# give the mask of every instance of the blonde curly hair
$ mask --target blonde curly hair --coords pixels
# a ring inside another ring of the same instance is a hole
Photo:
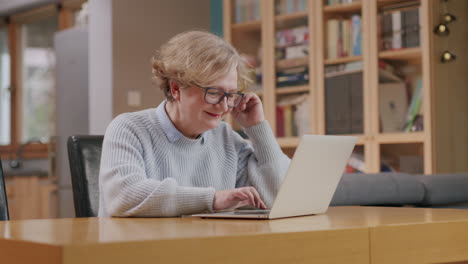
[[[156,86],[164,92],[165,96],[168,101],[173,101],[169,83],[171,79],[184,87],[195,85],[205,87],[213,86],[217,81],[226,76],[233,67],[236,67],[238,76],[238,86],[239,90],[244,90],[252,81],[249,76],[249,71],[245,58],[239,55],[235,48],[223,39],[211,33],[202,31],[189,31],[176,35],[163,45],[153,58],[152,63],[153,80]]]

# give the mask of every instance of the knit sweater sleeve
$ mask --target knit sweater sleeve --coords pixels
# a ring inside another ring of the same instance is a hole
[[[238,171],[236,187],[249,186],[255,187],[268,207],[271,207],[288,168],[291,160],[283,153],[275,138],[271,129],[266,120],[256,125],[245,129],[245,131],[250,139],[252,144],[247,143],[245,140],[239,138],[236,144],[238,145]]]
[[[179,185],[175,179],[170,177],[164,179],[158,175],[150,178],[146,175],[143,144],[151,144],[150,135],[140,130],[141,126],[134,124],[135,120],[123,116],[116,117],[109,126],[106,132],[103,144],[99,182],[102,197],[101,202],[103,207],[100,211],[109,216],[126,217],[130,216],[137,217],[166,217],[177,216],[205,211],[212,211],[212,206],[215,190],[211,188],[184,187]]]

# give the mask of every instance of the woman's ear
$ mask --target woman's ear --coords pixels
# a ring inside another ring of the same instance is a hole
[[[170,85],[170,89],[172,97],[177,101],[180,99],[180,85],[176,82],[172,80],[170,80],[169,85]]]

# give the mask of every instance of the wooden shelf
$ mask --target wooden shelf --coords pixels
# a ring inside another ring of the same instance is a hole
[[[411,143],[423,143],[425,139],[425,137],[424,132],[402,132],[400,133],[388,133],[382,134],[384,133],[378,134],[375,138],[376,142],[380,143],[381,144],[390,144]]]
[[[261,29],[261,21],[248,21],[250,22],[245,22],[234,24],[232,26],[232,30],[235,31],[260,31]]]
[[[382,7],[388,6],[390,5],[407,3],[410,1],[406,0],[378,0],[378,2],[377,3],[379,8]],[[412,0],[411,2],[413,2]]]
[[[360,61],[362,60],[362,56],[349,56],[347,57],[343,57],[331,59],[326,59],[325,61],[325,65],[329,65],[338,64],[347,63],[351,62]]]
[[[356,70],[345,71],[337,72],[326,73],[325,76],[325,78],[329,78],[331,77],[343,75],[347,75],[355,73],[361,72],[364,70],[360,69],[356,69]]]
[[[381,59],[396,60],[412,60],[421,59],[421,55],[422,53],[421,48],[417,47],[418,48],[409,48],[398,50],[383,51],[379,52],[379,58]]]
[[[358,2],[349,3],[345,4],[338,4],[325,6],[323,9],[325,14],[335,14],[352,13],[357,12],[361,10],[362,4],[359,0]]]
[[[307,85],[304,85],[300,86],[294,86],[277,88],[276,90],[276,94],[288,94],[304,92],[309,92],[309,86]]]
[[[306,55],[306,57],[291,59],[276,60],[276,69],[279,70],[295,67],[306,66],[308,66],[309,63],[309,59]]]
[[[308,15],[309,14],[305,11],[302,11],[300,12],[288,14],[284,14],[276,15],[275,18],[275,22],[279,24],[285,23],[298,20],[307,19]]]
[[[282,49],[290,47],[299,46],[306,45],[310,44],[306,41],[305,42],[299,43],[290,44],[282,45],[276,45],[275,48],[278,49]]]

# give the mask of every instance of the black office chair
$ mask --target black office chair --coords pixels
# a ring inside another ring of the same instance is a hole
[[[9,220],[9,214],[7,198],[6,192],[6,188],[5,179],[2,166],[1,159],[0,162],[0,221],[5,221]]]
[[[94,217],[98,215],[99,201],[99,174],[102,146],[104,136],[97,136],[87,135],[85,136],[72,136],[68,138],[67,144],[71,175],[75,211],[76,217]]]

